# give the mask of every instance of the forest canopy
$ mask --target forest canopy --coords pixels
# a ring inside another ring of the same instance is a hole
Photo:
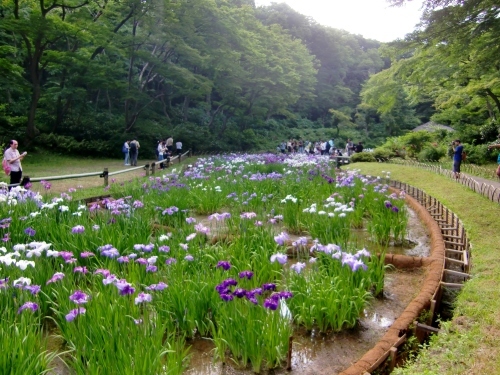
[[[492,1],[426,1],[421,27],[404,40],[384,44],[319,24],[282,3],[257,8],[252,0],[123,0],[38,0],[0,0],[0,137],[4,143],[10,138],[18,138],[27,144],[75,154],[118,155],[124,140],[136,137],[152,149],[157,140],[171,135],[196,151],[271,150],[285,138],[300,138],[314,140],[335,138],[339,146],[348,138],[364,141],[369,148],[381,144],[389,137],[401,135],[430,119],[466,131],[478,142],[498,131],[496,120],[500,107],[498,84],[498,6]],[[389,0],[397,5],[405,1]]]

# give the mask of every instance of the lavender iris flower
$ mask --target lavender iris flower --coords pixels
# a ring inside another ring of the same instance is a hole
[[[139,293],[138,297],[135,298],[135,303],[136,305],[142,303],[151,302],[152,300],[152,294],[142,293],[143,292]]]
[[[287,256],[286,254],[278,253],[277,254],[273,254],[270,258],[270,260],[273,264],[276,261],[281,264],[285,264],[287,261]]]
[[[75,234],[80,234],[84,232],[85,231],[85,227],[81,225],[78,225],[72,228],[72,233]]]
[[[71,301],[77,304],[84,304],[88,302],[89,298],[89,297],[87,294],[80,290],[78,290],[74,292],[69,298]]]
[[[37,303],[31,302],[25,302],[18,310],[18,314],[19,314],[23,311],[27,309],[32,310],[30,311],[35,312],[39,307]]]
[[[78,315],[82,315],[86,313],[86,309],[83,307],[79,307],[79,308],[71,310],[70,311],[65,317],[66,321],[70,322],[74,320]]]

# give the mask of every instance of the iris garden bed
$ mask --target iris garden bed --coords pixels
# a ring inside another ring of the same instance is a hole
[[[0,368],[9,368],[13,374],[41,373],[51,366],[55,353],[46,350],[47,330],[57,330],[64,345],[64,360],[75,374],[123,373],[181,374],[189,364],[189,347],[186,342],[198,337],[210,338],[214,345],[214,359],[258,372],[266,369],[283,367],[289,350],[289,339],[296,331],[330,333],[355,327],[368,301],[382,293],[385,272],[384,259],[365,247],[371,241],[383,249],[392,242],[403,242],[409,218],[402,197],[389,193],[382,179],[358,176],[353,172],[336,174],[327,157],[259,155],[229,155],[200,160],[188,169],[160,177],[112,186],[107,189],[113,198],[87,205],[73,200],[70,192],[53,197],[19,189],[0,192],[0,235],[3,239],[0,257],[0,301],[6,312],[0,322],[0,341],[5,349],[0,355]],[[367,229],[370,241],[353,240],[353,230]]]

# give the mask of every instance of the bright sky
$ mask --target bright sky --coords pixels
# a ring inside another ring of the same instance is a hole
[[[359,34],[368,39],[374,39],[383,42],[388,42],[403,37],[414,30],[415,25],[419,23],[421,12],[420,8],[423,0],[414,0],[401,7],[390,7],[385,0],[255,0],[256,6],[268,5],[272,2],[285,3],[298,12],[312,18],[320,24],[339,29],[343,29],[353,34]]]

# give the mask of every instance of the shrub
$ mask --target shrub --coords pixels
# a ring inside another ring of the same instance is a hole
[[[434,147],[431,145],[426,145],[418,155],[417,158],[420,161],[438,161],[443,157],[446,155],[446,150],[442,147]]]
[[[362,152],[360,153],[355,153],[355,154],[351,156],[351,161],[352,163],[359,162],[375,162],[377,161],[373,154],[373,153]]]
[[[384,160],[384,161],[392,157],[397,157],[398,155],[394,152],[389,149],[385,148],[376,148],[372,153],[372,154],[376,160]]]
[[[495,160],[492,153],[487,149],[487,145],[474,145],[464,144],[464,150],[467,155],[467,161],[472,164],[481,165],[487,164]]]

